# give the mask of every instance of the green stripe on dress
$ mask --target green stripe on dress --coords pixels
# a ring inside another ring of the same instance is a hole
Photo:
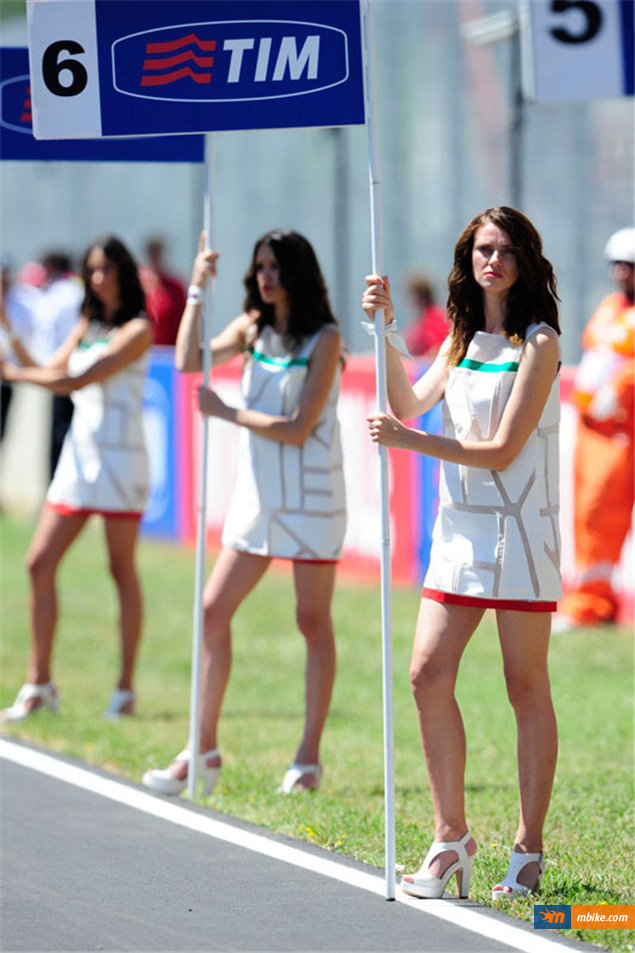
[[[508,362],[500,364],[482,362],[471,359],[465,358],[457,365],[460,368],[465,368],[477,371],[488,372],[503,372],[505,371],[516,372],[519,366],[518,362]]]
[[[277,358],[269,356],[261,352],[254,350],[252,353],[252,357],[257,361],[261,363],[273,365],[283,368],[294,366],[308,366],[309,362],[308,358],[303,357],[297,358]]]
[[[109,339],[105,338],[96,338],[91,341],[87,342],[82,339],[79,343],[78,346],[79,349],[88,349],[95,344],[110,344]]]

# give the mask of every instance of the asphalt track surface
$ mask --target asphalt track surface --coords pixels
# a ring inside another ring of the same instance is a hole
[[[4,741],[0,744],[2,799],[2,953],[25,951],[270,951],[421,951],[563,953],[567,949],[590,950],[586,944],[571,943],[465,901],[385,901],[383,872],[308,845],[280,837],[188,803],[159,798],[138,787],[68,759],[51,756],[27,746]]]

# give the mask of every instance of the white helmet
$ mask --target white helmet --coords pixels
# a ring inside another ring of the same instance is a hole
[[[622,228],[613,234],[609,239],[605,247],[604,254],[606,259],[610,262],[622,262],[635,263],[635,228]]]

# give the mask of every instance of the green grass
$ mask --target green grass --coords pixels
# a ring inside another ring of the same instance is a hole
[[[294,752],[302,728],[304,651],[294,624],[290,579],[284,570],[269,574],[240,610],[234,625],[234,668],[221,722],[222,778],[210,802],[214,809],[293,837],[308,840],[379,867],[383,865],[383,762],[379,596],[377,587],[340,582],[333,605],[338,643],[338,677],[322,750],[325,772],[322,789],[314,795],[282,798],[274,793]],[[138,675],[139,716],[110,724],[99,717],[112,690],[117,666],[116,611],[99,524],[91,525],[65,559],[60,576],[61,613],[54,674],[63,695],[61,712],[55,719],[46,713],[8,729],[8,734],[81,759],[138,782],[146,766],[164,766],[187,740],[194,552],[143,541],[139,556],[146,601],[146,625]],[[604,629],[556,636],[552,641],[551,670],[560,735],[560,757],[546,833],[548,864],[541,899],[544,904],[632,903],[632,644],[628,629]],[[490,888],[504,874],[517,816],[514,720],[505,695],[499,649],[493,623],[488,617],[468,646],[457,687],[468,739],[467,804],[470,825],[480,847],[473,880],[472,899],[490,906]],[[413,589],[394,590],[394,628],[397,860],[408,869],[418,867],[432,837],[432,814],[407,673],[418,595]],[[22,563],[33,525],[4,516],[0,523],[2,554],[2,644],[1,705],[10,704],[24,677],[29,638],[27,616],[28,586]],[[616,951],[635,950],[634,937],[625,931],[584,931],[573,935]],[[518,900],[505,909],[521,919],[531,920],[533,900]]]

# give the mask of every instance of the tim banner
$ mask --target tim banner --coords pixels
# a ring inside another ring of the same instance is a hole
[[[80,161],[175,162],[202,163],[204,159],[204,139],[203,135],[146,137],[103,140],[81,140],[41,141],[34,138],[32,124],[32,109],[28,51],[27,47],[1,47],[0,52],[0,159],[30,161]]]
[[[365,124],[360,0],[303,0],[302,4],[278,0],[191,0],[147,2],[143,0],[29,0],[27,6],[34,135],[37,139],[84,138],[249,129]]]

